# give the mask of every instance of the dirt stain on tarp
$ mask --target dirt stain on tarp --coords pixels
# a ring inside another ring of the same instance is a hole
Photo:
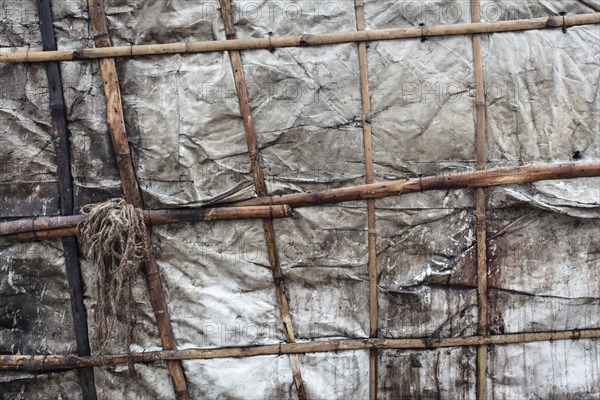
[[[475,381],[475,351],[469,347],[464,348],[440,349],[423,351],[411,350],[383,350],[379,356],[379,392],[382,399],[421,399],[432,400],[455,399],[468,399],[474,397]]]
[[[37,354],[49,352],[56,353],[73,351],[75,346],[64,265],[52,262],[53,256],[59,256],[59,251],[54,245],[60,246],[55,242],[51,245],[39,243],[16,243],[3,238],[0,242],[0,256],[3,261],[0,268],[0,352],[7,354]]]

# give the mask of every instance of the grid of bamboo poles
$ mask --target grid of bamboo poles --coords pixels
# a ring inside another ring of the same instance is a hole
[[[485,170],[485,100],[483,96],[480,33],[563,27],[585,24],[600,23],[600,13],[561,17],[551,17],[494,23],[478,23],[479,5],[477,0],[470,1],[473,23],[418,28],[414,28],[368,31],[361,31],[358,14],[362,12],[362,0],[356,0],[357,32],[325,34],[269,39],[267,46],[262,39],[233,39],[230,31],[227,44],[216,41],[183,44],[138,46],[128,46],[129,54],[121,48],[109,48],[108,32],[96,29],[106,23],[103,8],[100,15],[90,0],[90,16],[101,23],[93,28],[98,48],[57,52],[50,51],[0,54],[0,62],[20,62],[100,58],[108,105],[120,107],[120,96],[113,57],[180,52],[231,51],[230,56],[238,50],[245,49],[321,45],[359,41],[359,56],[364,119],[369,122],[364,93],[368,102],[368,85],[363,84],[363,72],[366,68],[366,45],[363,58],[361,48],[366,41],[398,39],[412,37],[459,34],[473,34],[473,51],[475,67],[476,93],[476,126],[477,172],[373,184],[369,182],[367,165],[367,185],[324,192],[295,194],[272,197],[260,193],[260,179],[256,179],[261,168],[250,141],[248,143],[259,198],[235,203],[224,207],[247,207],[282,204],[294,206],[313,206],[353,200],[367,200],[367,204],[377,198],[411,192],[469,186],[477,187],[477,200],[476,205],[478,252],[478,304],[483,306],[478,316],[478,336],[463,338],[435,339],[380,339],[375,337],[359,340],[329,340],[320,342],[298,343],[291,342],[277,345],[238,347],[215,349],[194,349],[178,350],[164,345],[164,351],[90,357],[62,356],[26,356],[0,355],[0,369],[20,369],[42,371],[65,368],[78,368],[119,363],[166,360],[170,363],[188,359],[228,357],[243,357],[267,354],[294,354],[322,351],[393,348],[429,349],[438,347],[475,346],[483,350],[483,360],[487,359],[486,346],[492,344],[520,343],[532,341],[562,340],[600,337],[600,329],[553,332],[540,332],[487,336],[487,297],[485,243],[485,195],[483,187],[536,181],[546,179],[561,179],[600,175],[600,163],[575,163],[490,170]],[[118,135],[122,121],[122,109],[112,118],[108,118],[126,199],[142,209],[141,198],[134,174],[126,139],[114,134],[113,126]],[[477,398],[485,398],[485,368],[481,374],[481,357],[478,349]],[[242,73],[241,78],[236,78],[236,89],[245,89],[242,70],[238,52],[239,66]],[[267,244],[275,242],[273,234],[269,237],[265,228]],[[363,132],[365,139],[365,158],[367,158],[367,133]],[[241,105],[243,98],[243,91],[237,90]],[[251,125],[251,115],[248,108],[247,118]]]

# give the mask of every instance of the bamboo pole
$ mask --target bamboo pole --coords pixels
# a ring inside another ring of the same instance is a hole
[[[280,218],[292,216],[292,209],[286,205],[276,205],[274,206],[259,206],[222,208],[178,209],[144,210],[142,212],[145,222],[155,225],[181,223],[196,221],[208,221],[255,218]],[[68,216],[30,218],[4,222],[0,222],[0,236],[23,233],[36,232],[56,229],[73,228],[86,218],[82,215],[72,215]]]
[[[363,143],[365,162],[365,183],[370,184],[374,182],[374,174],[372,150],[372,135],[371,112],[367,51],[367,42],[357,42],[358,53],[362,117]],[[369,315],[370,337],[375,339],[378,335],[378,312],[376,248],[377,238],[376,233],[375,200],[370,198],[367,203],[368,253],[369,293]],[[369,399],[377,400],[378,380],[378,349],[372,349],[369,354]],[[356,31],[365,31],[364,0],[355,0]]]
[[[293,208],[329,204],[333,204],[351,201],[374,199],[410,193],[434,190],[443,190],[467,187],[482,187],[534,182],[543,180],[568,179],[600,176],[600,162],[588,162],[580,163],[568,162],[557,164],[541,164],[523,167],[498,168],[444,175],[415,178],[404,180],[398,180],[347,187],[317,192],[297,193],[257,198],[226,204],[226,206],[249,206],[287,204]]]
[[[143,208],[141,195],[138,189],[125,126],[119,83],[114,59],[104,58],[99,60],[106,103],[106,115],[114,152],[122,184],[123,195],[127,202],[138,208]],[[89,10],[95,42],[97,48],[110,48],[111,44],[108,33],[104,11],[104,0],[88,0]]]
[[[256,193],[260,197],[266,197],[268,194],[263,171],[259,161],[259,154],[243,66],[239,50],[230,50],[229,54],[240,110],[242,118],[249,156],[253,173]],[[264,218],[263,226],[269,261],[271,268],[281,317],[288,344],[296,341],[286,293],[285,279],[280,264],[272,218]],[[220,0],[221,12],[223,19],[227,41],[235,40],[236,34],[231,5],[231,0]],[[298,355],[290,355],[289,359],[294,383],[300,400],[306,400],[306,395]]]
[[[162,44],[119,46],[107,48],[88,48],[42,52],[29,49],[23,52],[0,53],[0,62],[9,63],[19,62],[74,61],[88,59],[118,57],[129,57],[166,54],[217,52],[237,50],[250,50],[286,47],[300,47],[329,45],[345,43],[378,41],[441,36],[504,32],[559,28],[600,23],[600,13],[588,13],[579,15],[551,16],[538,18],[490,22],[466,23],[403,28],[379,29],[359,31],[296,35],[292,36],[226,40],[168,43]]]
[[[477,271],[477,294],[478,316],[478,327],[477,331],[479,335],[487,335],[488,331],[488,289],[487,278],[488,274],[487,261],[487,234],[486,211],[485,201],[486,197],[485,188],[479,187],[476,190],[476,237]],[[480,345],[477,349],[476,364],[477,362],[476,375],[476,394],[478,400],[483,400],[487,399],[487,345]]]
[[[30,231],[22,233],[17,234],[18,241],[25,242],[47,240],[58,238],[69,237],[76,236],[76,228],[74,227],[72,228],[62,228],[52,229],[37,231]]]
[[[324,204],[334,204],[349,201],[374,199],[411,193],[433,190],[443,190],[467,187],[482,187],[534,182],[553,179],[571,179],[600,176],[600,162],[541,164],[523,167],[498,168],[444,175],[433,176],[368,184],[318,192],[285,194],[278,196],[272,196],[216,205],[213,219],[262,218],[262,214],[242,215],[242,209],[253,207],[283,206],[298,207],[318,206]],[[28,230],[23,232],[21,239],[45,239],[53,237],[71,236],[75,233],[74,228],[56,228],[62,224],[73,227],[64,221],[63,217],[37,217],[31,226],[33,220],[19,220],[18,224],[29,224]],[[16,221],[0,222],[0,236],[13,233]],[[281,217],[292,215],[290,209],[286,208],[282,211]],[[235,210],[232,214],[220,214],[217,210]],[[57,225],[48,226],[47,218],[53,218]],[[278,213],[274,208],[270,216],[279,217]],[[198,212],[200,216],[203,209],[195,210],[191,208],[189,212]],[[152,214],[153,210],[145,210],[144,216]],[[158,219],[154,219],[152,223],[160,223]],[[40,229],[32,231],[32,226]],[[167,213],[171,210],[162,210]]]
[[[68,135],[62,86],[62,81],[58,62],[48,62],[45,66],[48,83],[49,98],[57,166],[57,174],[60,197],[60,212],[62,216],[73,215],[73,187]],[[64,237],[62,241],[65,260],[65,265],[73,323],[74,334],[76,340],[77,352],[79,356],[91,356],[86,309],[83,298],[83,287],[80,268],[77,240],[73,237]],[[56,43],[53,26],[50,0],[37,0],[36,2],[44,51],[56,51]],[[84,400],[97,400],[93,367],[78,369],[78,376]]]
[[[486,203],[486,193],[485,188],[479,186],[476,190],[476,238],[477,272],[478,335],[487,335],[488,320],[487,259],[487,244]],[[474,75],[476,88],[475,127],[476,133],[475,140],[476,148],[477,170],[486,170],[486,147],[485,92],[481,43],[481,34],[473,34],[472,41],[474,68]],[[478,345],[476,356],[476,399],[481,400],[486,400],[487,396],[487,345]],[[470,0],[471,22],[480,22],[480,0]]]
[[[161,361],[254,357],[255,356],[313,353],[322,352],[380,349],[404,349],[427,350],[442,348],[516,344],[545,341],[594,339],[600,338],[600,329],[587,329],[550,332],[531,332],[484,336],[476,336],[456,338],[415,338],[393,339],[376,338],[354,339],[341,339],[307,342],[283,343],[255,346],[215,348],[193,348],[178,350],[172,350],[141,352],[126,354],[104,355],[92,357],[81,357],[74,355],[0,355],[0,370],[40,371],[49,371],[87,367],[125,364],[129,362],[140,363],[149,363]]]
[[[123,193],[125,200],[137,208],[143,208],[142,196],[136,180],[126,131],[118,78],[114,59],[102,58],[99,62],[103,83],[106,102],[107,119],[114,152],[122,183]],[[159,273],[151,242],[150,231],[151,227],[149,224],[146,231],[147,239],[147,259],[143,268],[149,292],[150,301],[155,315],[157,327],[163,348],[167,350],[178,350]],[[88,0],[90,18],[96,47],[109,49],[112,45],[110,41],[103,0]],[[190,398],[181,361],[167,361],[167,367],[172,383],[176,400],[189,400]]]

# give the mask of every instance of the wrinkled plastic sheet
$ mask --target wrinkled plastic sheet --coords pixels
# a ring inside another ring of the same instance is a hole
[[[224,52],[117,59],[126,124],[138,179],[148,208],[195,205],[253,197],[254,188],[229,60]],[[598,328],[600,298],[598,222],[600,215],[600,182],[594,178],[489,188],[487,192],[490,333],[505,333]],[[323,47],[243,51],[242,56],[265,177],[270,193],[322,190],[365,182],[357,49],[353,43]],[[578,160],[599,160],[599,101],[600,29],[595,25],[561,29],[481,35],[487,103],[487,154],[489,167]],[[406,195],[376,201],[379,335],[386,338],[459,337],[477,333],[474,191],[463,189]],[[475,168],[474,119],[475,90],[471,41],[467,35],[368,43],[375,175],[378,181],[471,170]],[[154,227],[153,242],[179,347],[214,347],[279,343],[285,341],[260,221],[231,221]],[[296,210],[294,219],[276,220],[274,224],[295,332],[299,340],[368,337],[367,205],[358,202]],[[0,218],[58,214],[58,190],[46,77],[43,64],[0,64],[0,152]],[[60,240],[23,244],[4,238],[0,243],[0,345],[3,354],[67,354],[76,351]],[[488,361],[488,399],[551,398],[576,399],[600,397],[597,340],[583,340],[489,346]],[[103,91],[97,61],[60,63],[71,145],[76,207],[120,195],[120,184],[106,125]],[[378,354],[380,398],[475,398],[475,348],[466,347],[423,351],[386,349]],[[217,2],[107,0],[109,29],[114,45],[225,39]],[[190,393],[195,398],[296,398],[287,356],[265,356],[242,359],[184,361]],[[285,1],[234,1],[238,38],[355,30],[354,9],[351,1]],[[309,398],[368,398],[368,351],[307,353],[299,357],[302,373]],[[468,2],[366,1],[365,9],[367,29],[469,22]],[[165,399],[174,397],[164,363],[137,366],[138,379],[127,378],[127,366],[95,367],[99,398]],[[21,372],[1,375],[0,392],[6,398],[80,398],[76,372],[35,375]],[[481,2],[483,22],[599,11],[597,1],[541,1]],[[34,1],[2,2],[0,46],[42,46]],[[59,49],[93,46],[85,1],[53,2],[54,25]],[[139,309],[133,351],[160,349],[160,341],[142,277],[134,287]],[[91,336],[95,331],[92,315],[96,297],[91,264],[81,259]],[[108,351],[123,352],[122,337]]]

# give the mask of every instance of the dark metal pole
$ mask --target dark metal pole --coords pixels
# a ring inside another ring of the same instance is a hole
[[[73,185],[71,171],[68,136],[66,126],[65,109],[60,71],[58,62],[45,62],[48,81],[49,99],[52,118],[57,168],[58,183],[60,195],[60,211],[63,216],[73,214]],[[64,251],[66,268],[77,349],[77,354],[81,356],[91,356],[86,312],[83,297],[83,291],[79,260],[77,241],[75,237],[64,237],[62,241]],[[37,0],[37,5],[39,17],[44,51],[56,51],[56,43],[53,29],[50,0]],[[94,371],[92,366],[78,370],[84,400],[97,400],[97,395],[94,380]]]

